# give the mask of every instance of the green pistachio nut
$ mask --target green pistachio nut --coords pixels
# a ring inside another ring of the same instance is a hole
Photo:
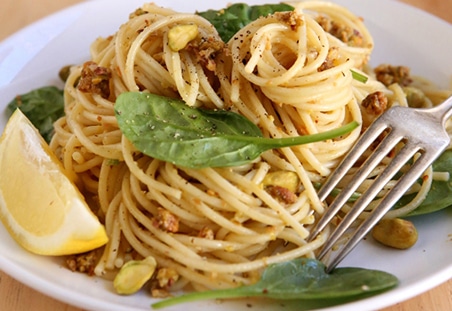
[[[129,261],[123,265],[118,273],[115,278],[113,284],[115,289],[118,294],[125,295],[129,295],[134,293],[140,290],[143,286],[153,275],[155,271],[157,264],[155,259],[151,255],[142,260],[133,260]]]
[[[197,25],[191,24],[185,24],[181,25],[177,25],[171,28],[168,33],[168,42],[170,49],[176,52],[180,51],[186,47],[188,43],[197,37],[199,32]]]

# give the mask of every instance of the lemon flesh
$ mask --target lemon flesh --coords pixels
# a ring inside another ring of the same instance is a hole
[[[65,174],[61,165],[37,130],[20,110],[16,110],[9,120],[0,140],[0,219],[12,237],[23,247],[31,252],[43,255],[65,255],[85,252],[99,247],[105,244],[108,240],[105,228],[91,210],[75,185]]]

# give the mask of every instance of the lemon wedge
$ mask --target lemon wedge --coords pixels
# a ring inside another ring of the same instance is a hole
[[[90,209],[84,198],[75,185],[64,173],[64,169],[37,130],[23,113],[17,109],[10,118],[0,139],[0,219],[12,237],[23,247],[33,253],[44,255],[65,255],[85,252],[99,247],[107,243],[108,239],[104,226]]]

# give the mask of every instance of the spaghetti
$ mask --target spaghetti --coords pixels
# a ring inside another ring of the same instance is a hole
[[[324,179],[359,136],[360,129],[338,139],[266,152],[255,162],[240,167],[226,168],[187,169],[140,154],[121,134],[114,116],[114,101],[119,94],[130,91],[142,91],[183,99],[188,105],[232,110],[257,123],[266,137],[284,137],[318,133],[339,127],[353,120],[363,123],[362,101],[370,94],[379,91],[387,96],[391,105],[404,103],[403,93],[386,87],[371,75],[365,84],[352,79],[352,70],[364,74],[374,43],[362,20],[340,6],[321,2],[301,2],[293,12],[282,12],[260,18],[241,29],[228,43],[223,43],[212,25],[200,16],[180,13],[151,4],[144,4],[113,36],[97,39],[91,46],[91,61],[82,66],[74,66],[65,86],[65,116],[57,121],[51,147],[95,206],[104,222],[110,239],[95,269],[95,274],[103,275],[114,272],[130,259],[153,256],[161,269],[174,272],[178,280],[170,289],[175,290],[189,285],[198,290],[229,287],[252,283],[259,278],[261,270],[269,264],[304,256],[313,257],[326,238],[327,232],[312,242],[306,242],[310,227],[324,208],[316,193],[315,184]],[[168,31],[177,25],[197,25],[199,35],[183,49],[174,52],[168,45]],[[91,83],[106,82],[107,87],[96,91],[80,90],[81,81],[89,70],[102,72],[92,77]],[[296,182],[288,185],[281,182],[289,179]]]

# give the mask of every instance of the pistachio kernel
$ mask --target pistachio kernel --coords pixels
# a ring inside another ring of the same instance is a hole
[[[411,221],[404,219],[396,218],[391,219],[383,219],[377,223],[372,230],[372,237],[377,241],[384,245],[399,249],[406,249],[412,247],[416,242],[418,238],[418,233],[414,225]]]
[[[155,271],[157,264],[155,259],[151,255],[142,260],[133,260],[129,261],[123,265],[114,280],[113,285],[117,293],[124,295],[129,295],[134,293],[141,289],[144,284],[152,277]]]
[[[181,25],[177,25],[171,28],[168,32],[168,45],[172,51],[177,52],[185,48],[189,42],[196,38],[199,32],[198,30],[198,26],[193,24],[185,24]]]
[[[267,173],[262,182],[262,187],[273,186],[277,186],[285,188],[295,193],[299,187],[300,181],[299,177],[295,172],[291,171],[285,171],[283,170]]]

